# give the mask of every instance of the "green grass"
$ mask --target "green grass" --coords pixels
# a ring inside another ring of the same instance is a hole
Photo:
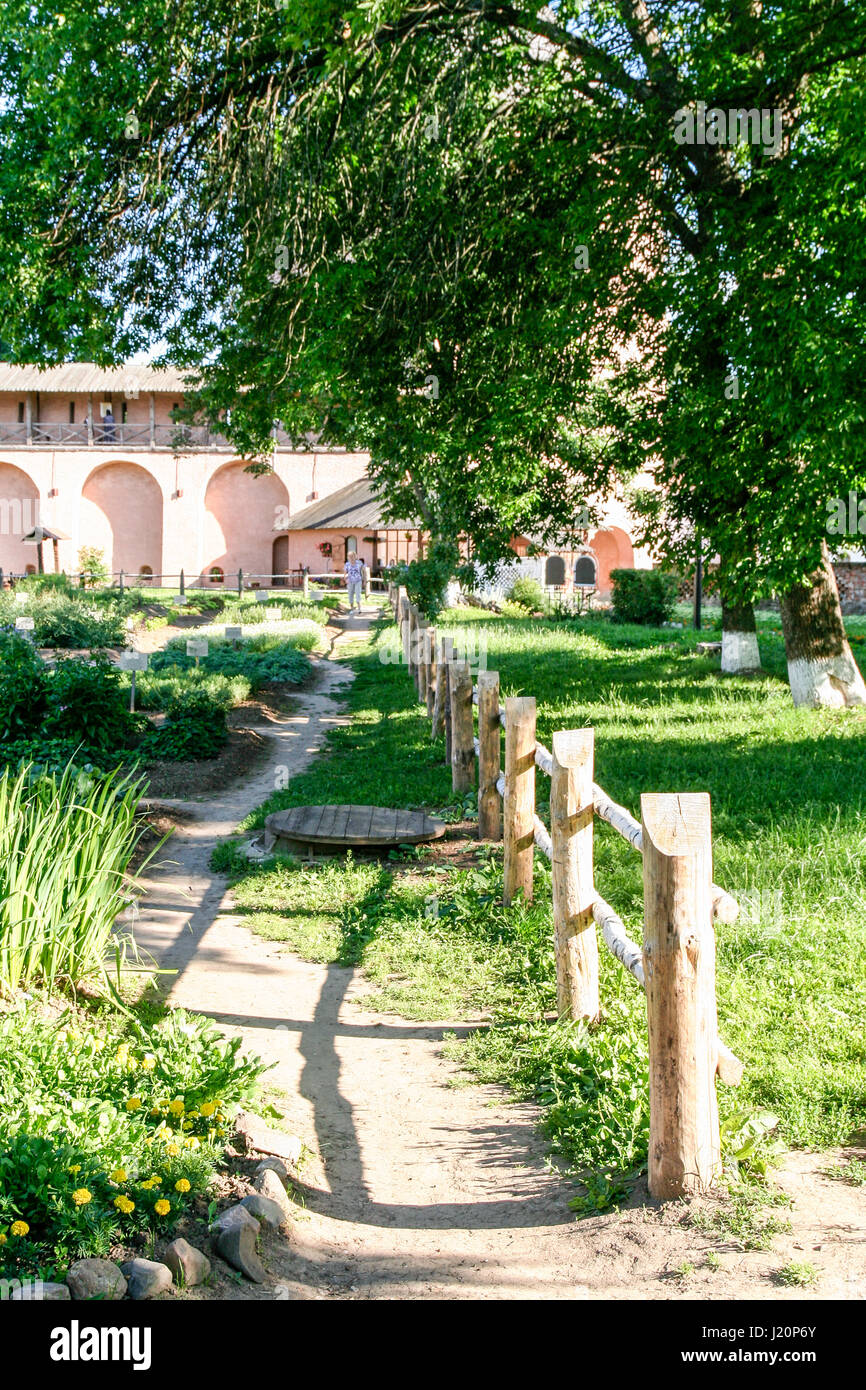
[[[866,752],[866,711],[795,711],[784,678],[784,651],[776,613],[758,615],[766,673],[756,678],[720,678],[717,658],[697,656],[694,645],[712,633],[618,626],[599,616],[556,624],[462,610],[441,615],[439,622],[500,672],[502,693],[537,696],[539,737],[549,745],[554,730],[590,726],[596,730],[596,781],[637,815],[642,791],[710,791],[714,826],[714,875],[743,905],[738,923],[717,930],[720,1034],[747,1065],[740,1089],[719,1088],[723,1115],[742,1110],[773,1111],[785,1144],[821,1147],[842,1142],[865,1123],[866,879],[863,763]],[[477,871],[412,862],[303,869],[286,864],[245,870],[236,892],[252,923],[306,955],[360,964],[379,987],[378,1006],[421,1018],[489,1017],[491,1025],[453,1042],[450,1049],[473,1074],[541,1100],[552,1146],[577,1173],[596,1172],[589,1199],[602,1204],[646,1158],[646,1020],[642,991],[604,952],[602,976],[603,1023],[592,1032],[555,1022],[548,866],[537,855],[535,905],[499,908],[499,852],[493,849]],[[404,670],[379,658],[394,642],[385,626],[374,651],[358,646],[350,653],[357,675],[348,697],[352,725],[332,732],[326,752],[247,822],[259,826],[268,810],[305,803],[349,801],[456,812],[448,772]],[[597,824],[595,882],[637,940],[642,928],[641,858],[605,825]],[[544,816],[547,778],[538,777],[539,809]],[[864,620],[849,620],[853,636],[862,635]]]

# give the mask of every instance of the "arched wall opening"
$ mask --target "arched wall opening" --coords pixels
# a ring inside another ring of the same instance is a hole
[[[247,575],[268,575],[273,574],[275,529],[279,517],[285,517],[289,507],[289,495],[284,483],[273,473],[255,475],[246,471],[243,462],[235,461],[222,466],[211,478],[206,489],[203,525],[203,555],[202,574],[206,575],[215,565],[232,577],[240,569]]]
[[[627,533],[618,527],[610,527],[597,531],[590,542],[590,547],[599,563],[596,583],[599,593],[609,593],[612,587],[610,577],[611,571],[620,568],[634,568],[634,551]]]
[[[14,465],[2,462],[0,466],[0,566],[5,574],[24,574],[28,565],[35,565],[35,547],[22,544],[22,538],[40,523],[39,504],[39,490],[27,473]]]
[[[108,569],[113,575],[123,570],[126,575],[136,576],[148,568],[153,576],[161,574],[163,542],[163,496],[159,484],[142,466],[126,461],[115,461],[98,467],[90,474],[82,490],[80,540],[81,546],[94,546],[103,551]]]

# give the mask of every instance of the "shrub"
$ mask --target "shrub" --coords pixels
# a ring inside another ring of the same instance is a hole
[[[86,595],[81,591],[44,590],[30,593],[26,605],[20,606],[5,594],[0,601],[0,621],[11,622],[22,613],[34,618],[33,636],[37,645],[59,648],[96,648],[122,645],[125,638],[124,612],[120,603],[103,601],[102,596]]]
[[[76,985],[94,979],[108,986],[108,952],[114,921],[134,894],[127,877],[131,859],[144,830],[136,817],[141,785],[111,774],[104,776],[89,775],[69,765],[61,774],[35,775],[27,764],[16,775],[8,768],[0,777],[0,990],[10,992],[38,981],[51,989],[62,980]]]
[[[185,670],[175,665],[158,672],[150,670],[138,676],[136,686],[136,703],[141,710],[165,710],[181,691],[195,687],[204,689],[216,705],[227,711],[249,699],[251,688],[249,680],[241,675],[230,676],[193,667]]]
[[[73,740],[95,758],[105,756],[130,744],[138,722],[129,710],[120,674],[103,655],[89,661],[71,658],[60,659],[48,679],[47,686],[49,705],[43,724],[44,731],[49,739]]]
[[[677,596],[677,580],[675,576],[656,570],[630,569],[616,569],[611,572],[613,615],[616,621],[658,626],[671,618]]]
[[[208,635],[209,655],[201,659],[200,669],[229,676],[245,676],[254,691],[269,683],[299,684],[311,671],[310,661],[285,634],[262,633],[246,637],[239,643]],[[172,665],[186,671],[194,666],[194,658],[186,656],[186,638],[174,639],[151,659],[151,670],[161,672]]]
[[[173,760],[197,760],[216,757],[224,746],[227,738],[226,715],[224,705],[200,684],[179,688],[168,704],[166,721],[163,726],[150,732],[141,746],[141,751],[145,757]]]
[[[47,670],[31,642],[16,634],[14,630],[0,631],[0,739],[4,742],[26,737],[40,727],[47,704]]]
[[[224,1040],[211,1021],[175,1011],[150,1029],[134,1021],[125,1034],[111,1018],[93,1021],[71,1012],[56,1022],[23,1009],[0,1019],[0,1236],[0,1269],[5,1275],[63,1271],[74,1258],[108,1254],[110,1247],[143,1230],[167,1235],[190,1204],[207,1190],[235,1108],[251,1096],[264,1067],[258,1059],[239,1056],[240,1039]],[[15,1222],[25,1222],[28,1231],[14,1235]],[[157,1201],[170,1204],[163,1215],[155,1209]]]
[[[103,550],[92,546],[84,546],[79,549],[78,555],[79,569],[85,583],[89,587],[97,587],[106,585],[109,581],[110,577],[108,568]]]
[[[517,578],[511,586],[507,594],[508,601],[529,612],[533,612],[543,609],[545,602],[545,595],[539,583],[530,577],[523,576]]]
[[[397,564],[384,572],[388,581],[405,587],[409,598],[427,618],[434,619],[444,606],[448,584],[457,573],[460,563],[458,548],[454,542],[438,539],[430,543],[426,554],[408,563]]]

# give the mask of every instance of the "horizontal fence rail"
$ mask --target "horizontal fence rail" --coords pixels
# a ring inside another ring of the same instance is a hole
[[[498,673],[483,670],[474,686],[469,663],[455,652],[453,636],[438,633],[409,601],[405,589],[388,584],[388,597],[400,634],[401,655],[430,718],[433,738],[444,735],[454,791],[467,792],[477,783],[479,839],[504,842],[503,899],[532,901],[534,850],[551,860],[558,1013],[562,1017],[594,1023],[600,1018],[597,934],[615,959],[634,976],[646,993],[650,1064],[650,1126],[649,1185],[653,1196],[670,1199],[710,1189],[722,1171],[715,1077],[734,1086],[742,1079],[743,1064],[718,1037],[715,979],[715,922],[734,923],[740,910],[735,899],[712,881],[710,802],[708,794],[641,794],[641,822],[594,783],[594,730],[558,730],[550,750],[536,739],[536,700],[532,697],[500,698]],[[593,862],[593,819],[601,819],[643,856],[644,920],[642,945],[631,940],[622,919],[595,888]],[[535,780],[537,770],[550,779],[550,827],[536,813]],[[505,733],[505,759],[502,767],[502,729]]]

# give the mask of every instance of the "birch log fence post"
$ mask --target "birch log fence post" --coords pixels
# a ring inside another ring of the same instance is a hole
[[[426,644],[427,624],[423,616],[419,615],[416,631],[416,648],[415,657],[417,677],[418,699],[426,708],[427,694],[428,664],[426,658]]]
[[[409,646],[410,632],[409,601],[404,588],[399,590],[399,603],[400,625],[403,664],[408,668],[410,659]]]
[[[507,906],[522,891],[525,901],[531,901],[533,893],[536,715],[536,702],[534,697],[511,697],[506,700],[504,827],[504,863],[503,898]]]
[[[650,1104],[649,1190],[652,1196],[664,1200],[705,1192],[721,1174],[721,1152],[715,1076],[719,1053],[715,983],[715,938],[712,923],[712,858],[710,800],[706,793],[644,794],[641,798],[645,918],[644,961],[649,1039]]]
[[[427,669],[425,681],[426,687],[426,703],[427,715],[432,719],[435,706],[436,676],[436,646],[437,636],[435,627],[427,626],[424,633],[424,649],[423,656]]]
[[[499,713],[499,672],[479,671],[478,682],[479,789],[478,794],[478,839],[497,841],[501,839],[500,796],[496,785],[501,771],[501,729]]]
[[[415,605],[410,603],[408,609],[409,630],[407,663],[410,676],[417,690],[417,673],[415,661],[416,653],[417,609]]]
[[[450,688],[452,743],[451,765],[452,771],[452,789],[459,792],[466,791],[474,785],[475,758],[473,727],[473,687],[471,669],[466,659],[452,662],[450,670]]]
[[[554,732],[550,804],[552,855],[552,885],[558,1013],[562,1017],[595,1021],[599,1018],[598,948],[593,914],[594,890],[593,859],[593,780],[594,734],[592,729]]]
[[[443,635],[440,639],[436,673],[436,686],[434,710],[432,722],[432,737],[435,738],[444,731],[446,742],[446,761],[450,766],[450,714],[449,669],[453,656],[453,638]]]

